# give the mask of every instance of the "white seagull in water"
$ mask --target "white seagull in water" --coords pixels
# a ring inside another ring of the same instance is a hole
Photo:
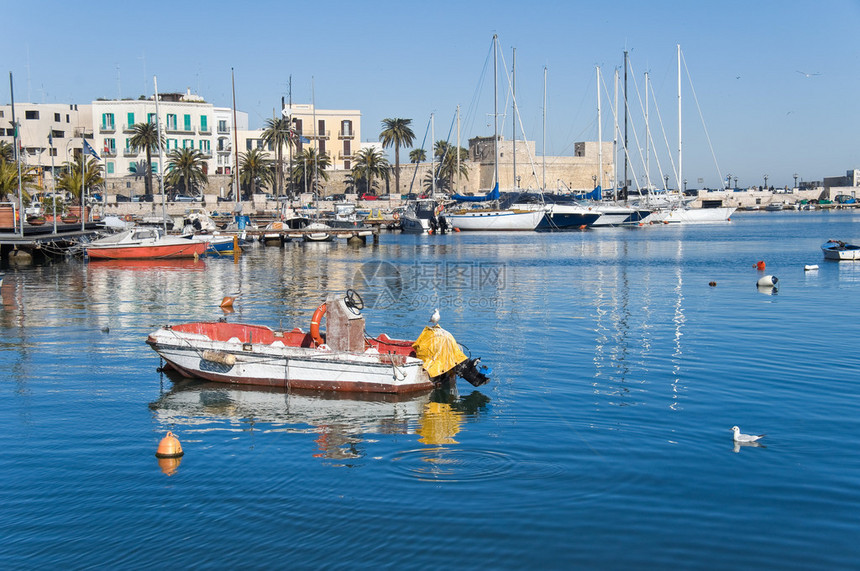
[[[733,431],[733,438],[734,442],[743,443],[750,443],[758,441],[758,440],[766,435],[763,434],[759,435],[755,435],[741,434],[738,426],[733,426],[731,430]]]
[[[440,314],[438,308],[436,308],[429,321],[433,326],[437,325],[440,319]]]

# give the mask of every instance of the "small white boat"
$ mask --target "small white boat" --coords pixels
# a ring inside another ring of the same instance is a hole
[[[304,228],[304,232],[301,236],[305,241],[314,242],[327,242],[332,241],[333,237],[330,232],[333,228],[326,224],[319,222],[312,222]]]
[[[166,361],[167,365],[184,375],[218,382],[302,389],[361,392],[404,393],[429,389],[454,382],[458,374],[477,387],[487,381],[488,369],[479,366],[480,359],[470,359],[463,354],[453,337],[438,325],[426,328],[416,341],[398,340],[382,334],[374,338],[366,337],[361,297],[349,289],[344,297],[331,296],[315,310],[308,333],[298,329],[277,331],[265,326],[225,322],[194,322],[162,327],[148,336],[147,343]],[[320,333],[320,323],[326,314],[326,334]]]
[[[821,246],[822,251],[825,259],[838,260],[860,260],[860,246],[846,243],[842,241],[832,239]]]

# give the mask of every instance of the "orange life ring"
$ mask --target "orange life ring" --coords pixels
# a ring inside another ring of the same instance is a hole
[[[127,214],[123,217],[124,219],[124,220],[129,222],[133,221],[133,217],[131,214]]]
[[[325,302],[322,302],[315,311],[312,317],[310,327],[310,334],[316,346],[322,345],[324,341],[320,333],[320,327],[321,321],[327,310],[327,306]]]

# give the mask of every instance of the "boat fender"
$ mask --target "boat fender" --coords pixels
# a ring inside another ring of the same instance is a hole
[[[321,303],[312,316],[310,327],[310,334],[316,346],[324,345],[324,341],[320,333],[320,327],[322,319],[327,310],[327,306],[325,302]]]
[[[816,265],[805,265],[804,268],[805,271],[809,271],[818,270],[820,266]]]
[[[779,281],[777,277],[771,275],[767,275],[760,278],[757,282],[757,286],[762,287],[775,287]]]
[[[233,354],[210,350],[204,350],[202,354],[203,361],[204,360],[232,367],[236,362],[236,358]]]

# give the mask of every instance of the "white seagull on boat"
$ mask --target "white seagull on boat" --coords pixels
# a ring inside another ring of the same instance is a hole
[[[429,321],[433,326],[437,325],[440,319],[440,314],[438,308],[436,308]]]
[[[731,430],[733,431],[733,438],[734,442],[743,443],[750,443],[758,441],[761,438],[765,436],[764,434],[758,435],[754,435],[742,434],[738,426],[733,426]]]

